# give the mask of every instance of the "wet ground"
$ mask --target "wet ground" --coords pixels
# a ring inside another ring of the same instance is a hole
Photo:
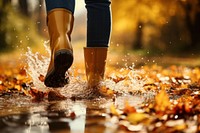
[[[126,132],[122,130],[120,131],[117,127],[116,120],[111,120],[111,114],[109,108],[112,104],[114,104],[123,109],[124,100],[128,98],[123,96],[119,97],[114,102],[112,98],[104,98],[86,99],[78,100],[70,99],[55,101],[48,101],[47,99],[39,102],[35,101],[31,98],[22,94],[13,94],[11,95],[5,95],[0,97],[0,129],[1,133],[64,133],[68,132],[75,133],[104,133]],[[133,101],[132,105],[139,106],[137,105],[142,103],[140,97],[130,97]]]
[[[84,71],[83,57],[79,57],[79,51],[76,53],[75,62],[70,72],[71,80],[70,84],[57,90],[61,93],[64,98],[55,100],[49,99],[49,88],[45,87],[41,79],[45,75],[48,64],[48,59],[30,51],[26,55],[28,59],[22,64],[17,61],[12,59],[14,55],[3,57],[0,63],[0,133],[87,133],[122,133],[131,132],[144,133],[151,132],[149,133],[172,132],[195,133],[200,131],[200,74],[199,63],[193,59],[182,59],[180,62],[187,64],[192,61],[192,66],[177,66],[169,64],[167,68],[156,65],[158,60],[162,63],[167,59],[170,63],[179,61],[177,57],[171,62],[172,58],[157,58],[153,59],[149,58],[141,58],[140,62],[133,56],[127,54],[122,56],[117,56],[117,54],[109,54],[108,66],[106,69],[105,81],[102,83],[101,94],[106,94],[100,96],[90,97],[92,91],[87,89],[86,81]],[[138,63],[137,66],[143,65],[137,70],[130,66],[132,61]],[[38,94],[37,91],[34,95],[30,93],[32,89],[44,92],[44,94]],[[22,66],[30,66],[25,70],[21,69],[20,63]],[[155,64],[148,67],[148,63]],[[36,98],[33,96],[39,96],[39,100]]]
[[[106,125],[106,117],[107,117],[105,105],[108,101],[103,99],[99,100],[83,100],[73,101],[69,99],[61,101],[56,101],[50,102],[46,101],[40,102],[35,102],[31,101],[30,97],[21,96],[17,95],[15,96],[7,96],[1,97],[1,108],[0,115],[1,113],[0,122],[0,129],[1,133],[48,133],[53,132],[57,133],[64,132],[80,133],[87,132],[89,133],[94,132],[103,132],[107,130]]]
[[[113,98],[113,94],[110,96],[100,96],[89,98],[87,98],[91,96],[91,90],[87,90],[86,80],[85,79],[83,58],[76,58],[75,62],[70,72],[71,78],[70,84],[57,90],[65,97],[63,100],[50,100],[47,96],[39,100],[29,94],[29,92],[32,87],[37,90],[41,90],[42,92],[46,93],[48,90],[40,80],[39,77],[45,74],[46,69],[48,65],[48,57],[43,57],[41,58],[39,54],[29,51],[26,56],[27,56],[21,63],[19,59],[16,60],[12,59],[12,55],[2,57],[0,71],[0,91],[1,89],[0,98],[0,133],[65,133],[69,132],[74,133],[109,133],[120,132],[117,127],[116,120],[111,120],[110,106],[115,105],[120,108],[124,108],[124,101],[129,98],[132,99],[131,105],[139,105],[144,100],[141,98],[136,96],[135,98],[127,95],[123,96],[121,94],[117,97]],[[103,84],[105,85],[112,86],[120,90],[123,85],[119,85],[115,86],[110,78],[108,81]],[[26,65],[26,70],[22,69]],[[29,76],[26,74],[29,73]]]

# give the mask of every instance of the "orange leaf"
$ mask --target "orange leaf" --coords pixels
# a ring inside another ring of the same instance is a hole
[[[163,89],[156,95],[155,100],[155,108],[156,112],[163,112],[170,108],[171,102],[170,104],[169,98],[165,90]]]
[[[136,111],[137,110],[133,107],[129,105],[128,101],[125,102],[125,107],[123,111],[123,112],[127,114],[131,113],[135,113]]]
[[[38,77],[41,82],[44,82],[45,78],[44,75],[40,74],[40,76]]]

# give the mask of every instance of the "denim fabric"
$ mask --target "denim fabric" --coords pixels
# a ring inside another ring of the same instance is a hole
[[[73,13],[71,14],[74,14],[75,4],[75,0],[45,0],[47,12],[48,12],[53,9],[58,8],[63,8],[67,9]]]
[[[110,3],[112,3],[108,0],[85,0],[87,12],[87,47],[108,47],[110,37],[111,25],[111,20]]]
[[[108,47],[110,37],[111,25],[111,17],[110,4],[111,4],[110,0],[85,0],[87,12],[87,47]],[[64,8],[70,10],[73,14],[74,12],[75,0],[45,0],[46,2],[46,4],[47,12],[55,8]]]

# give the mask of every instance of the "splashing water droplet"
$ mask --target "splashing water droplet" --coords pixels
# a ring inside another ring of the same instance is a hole
[[[30,76],[32,79],[33,83],[35,87],[41,89],[45,88],[44,84],[40,81],[38,77],[41,75],[45,75],[46,74],[49,62],[49,61],[48,57],[43,56],[39,57],[39,53],[35,53],[35,54],[30,50],[32,49],[28,47],[28,51],[26,53],[27,61],[28,65],[27,72]]]
[[[34,86],[38,89],[42,90],[43,91],[47,91],[49,88],[45,86],[43,82],[39,80],[40,75],[46,75],[50,59],[49,60],[50,54],[50,48],[46,45],[50,42],[46,41],[44,45],[45,49],[46,50],[48,54],[47,56],[43,56],[39,53],[38,52],[34,53],[32,52],[31,48],[28,47],[28,51],[26,52],[27,62],[28,67],[26,69],[27,72],[31,78]],[[76,68],[71,68],[68,70],[70,74],[70,83],[67,85],[61,88],[57,88],[55,89],[59,89],[60,92],[67,97],[75,97],[73,96],[83,97],[83,98],[88,96],[88,95],[92,94],[92,89],[88,89],[87,86],[86,82],[78,76],[74,76],[74,71],[76,71]]]
[[[101,83],[102,86],[106,86],[106,87],[119,93],[120,94],[130,94],[130,92],[135,92],[139,91],[141,92],[145,92],[145,98],[149,96],[148,92],[147,94],[143,88],[143,87],[145,83],[145,79],[142,79],[139,74],[139,70],[135,70],[134,68],[134,64],[133,63],[131,67],[126,65],[126,67],[119,70],[115,70],[112,74],[108,75],[106,79]],[[47,91],[49,88],[45,86],[43,82],[39,80],[40,75],[41,75],[45,76],[46,74],[50,59],[50,49],[48,46],[50,41],[46,41],[44,44],[45,49],[49,55],[45,56],[41,55],[39,52],[33,53],[31,49],[31,48],[28,47],[28,51],[26,52],[27,62],[28,67],[26,69],[27,73],[29,74],[32,79],[33,85],[38,89],[39,89],[43,91]],[[77,75],[74,73],[82,73],[81,68],[77,68],[73,66],[68,70],[70,75],[70,83],[63,87],[59,88],[54,88],[59,90],[61,94],[69,98],[73,97],[86,98],[95,95],[96,91],[92,88],[88,88],[86,80],[83,78],[84,76]],[[114,82],[113,78],[117,78],[115,77],[119,77],[123,79],[125,79],[118,82]]]

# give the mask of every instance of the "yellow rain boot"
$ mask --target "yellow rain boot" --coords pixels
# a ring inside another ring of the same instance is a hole
[[[104,79],[105,66],[106,64],[107,52],[108,48],[106,47],[85,47],[84,50],[85,65],[86,75],[88,83],[88,87],[91,88],[97,88],[102,80]]]
[[[62,87],[69,82],[69,77],[65,79],[65,74],[66,72],[71,66],[73,62],[73,50],[71,44],[71,33],[73,28],[74,18],[71,12],[63,8],[57,8],[50,11],[47,16],[47,22],[50,39],[51,57],[50,63],[45,78],[44,84],[48,87]]]

